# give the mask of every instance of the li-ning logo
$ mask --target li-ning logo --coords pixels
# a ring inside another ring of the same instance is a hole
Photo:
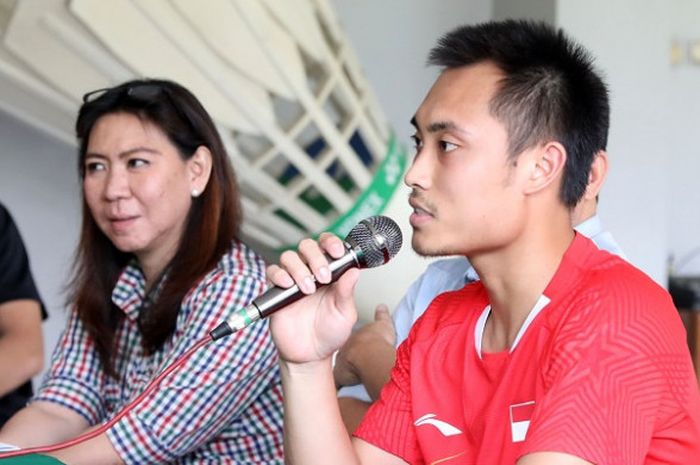
[[[436,414],[430,413],[421,417],[415,421],[414,425],[417,426],[427,425],[431,425],[438,429],[442,435],[447,437],[457,435],[463,432],[451,424],[441,420],[435,419]]]

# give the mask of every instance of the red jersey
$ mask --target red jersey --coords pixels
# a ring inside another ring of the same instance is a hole
[[[481,353],[481,337],[489,309],[487,292],[480,282],[439,296],[416,324],[406,342],[399,348],[391,379],[354,435],[414,464],[513,465],[522,455],[547,450],[570,454],[599,465],[700,464],[700,394],[688,350],[684,328],[668,294],[645,275],[620,258],[600,250],[586,238],[577,234],[553,277],[510,349],[501,353]]]

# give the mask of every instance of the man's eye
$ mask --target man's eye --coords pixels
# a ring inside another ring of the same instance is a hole
[[[413,145],[416,150],[420,148],[422,144],[422,140],[416,135],[412,135],[411,138]]]
[[[448,152],[453,150],[457,148],[458,147],[457,145],[450,142],[445,141],[441,141],[439,142],[440,148],[443,152]]]

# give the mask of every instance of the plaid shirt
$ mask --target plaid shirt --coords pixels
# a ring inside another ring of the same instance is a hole
[[[203,464],[282,463],[282,399],[277,354],[265,320],[201,348],[182,366],[163,381],[158,389],[108,431],[107,436],[122,459],[128,464],[164,463]],[[235,243],[229,253],[184,297],[173,335],[158,352],[150,356],[144,355],[137,325],[137,316],[144,300],[145,280],[139,268],[133,264],[124,269],[112,293],[112,300],[126,314],[116,332],[117,349],[115,363],[117,378],[108,377],[102,369],[94,344],[73,311],[54,353],[51,368],[34,400],[53,402],[77,412],[92,425],[106,421],[142,391],[149,381],[226,318],[233,309],[245,306],[264,289],[264,265],[260,258],[243,244]]]

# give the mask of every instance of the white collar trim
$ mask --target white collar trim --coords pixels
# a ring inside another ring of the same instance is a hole
[[[512,345],[509,350],[509,353],[512,353],[524,335],[526,331],[537,316],[552,300],[543,294],[538,299],[520,328]],[[491,306],[487,305],[482,312],[475,326],[475,348],[480,359],[482,358],[482,349],[483,335],[486,323],[491,311]]]

